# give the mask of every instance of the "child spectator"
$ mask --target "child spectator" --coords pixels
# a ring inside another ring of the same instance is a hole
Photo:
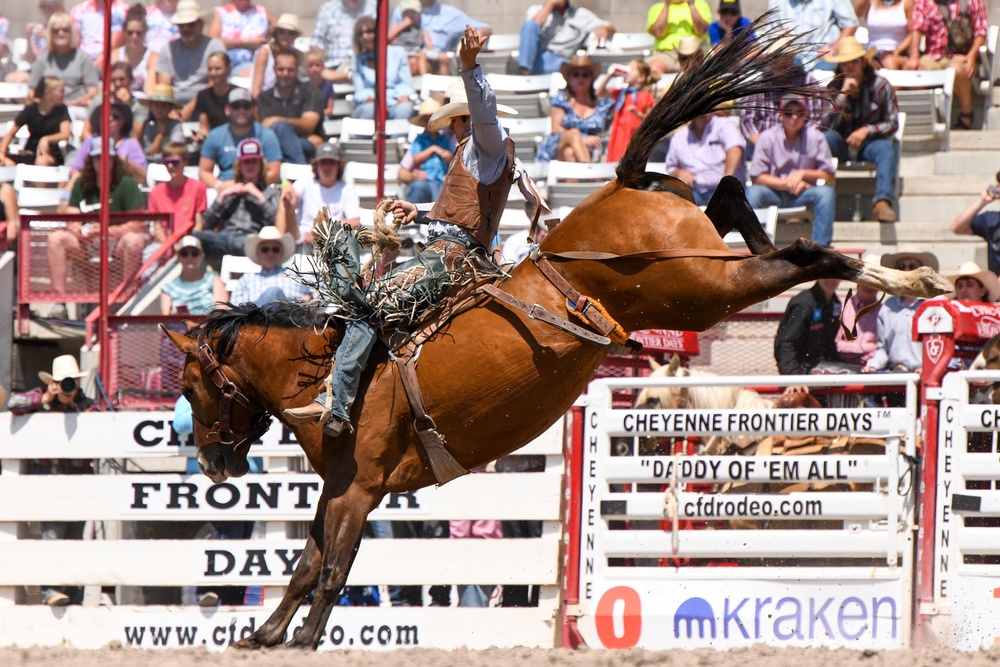
[[[163,84],[155,84],[152,93],[146,102],[150,112],[142,133],[142,147],[148,161],[158,163],[163,160],[162,149],[168,143],[184,143],[184,133],[180,122],[171,116],[171,112],[181,107],[179,103],[174,99],[172,86]]]
[[[337,144],[325,143],[318,148],[316,157],[312,161],[314,179],[301,179],[293,183],[286,183],[281,190],[281,212],[275,224],[279,230],[290,233],[293,239],[298,242],[297,250],[311,255],[313,246],[312,227],[316,216],[321,209],[326,208],[332,218],[356,226],[360,221],[360,201],[352,186],[343,181],[345,162]]]
[[[625,87],[615,90],[606,90],[607,83],[613,75],[622,73],[620,65],[612,65],[598,87],[597,96],[615,99],[615,109],[612,121],[606,159],[609,162],[616,162],[623,155],[632,135],[655,104],[656,100],[650,90],[660,78],[660,74],[641,58],[636,58],[629,63],[625,80]]]
[[[421,25],[421,5],[420,0],[402,0],[399,5],[399,9],[402,13],[402,22],[389,28],[389,43],[402,47],[407,55],[412,76],[421,76],[430,72],[427,55],[427,51],[433,51],[433,44],[429,32],[423,29]]]
[[[112,95],[112,103],[116,102],[127,105],[131,109],[133,120],[131,134],[137,141],[141,138],[142,130],[148,115],[148,109],[131,89],[133,82],[132,68],[125,62],[119,62],[112,66],[110,79]],[[95,126],[90,119],[101,112],[102,94],[98,93],[91,101],[87,108],[87,117],[84,121],[80,137],[84,139],[91,137],[94,133]]]
[[[225,293],[221,280],[216,273],[204,265],[204,256],[201,243],[195,236],[188,235],[181,238],[174,247],[182,271],[177,277],[163,285],[160,300],[161,315],[180,314],[208,314],[215,306],[216,301],[225,301]],[[171,379],[174,386],[179,385],[180,372],[166,374],[171,377],[164,377],[164,381]]]
[[[64,92],[64,85],[60,79],[52,77],[44,77],[36,89],[34,95],[39,101],[27,105],[19,112],[7,133],[0,142],[0,162],[5,166],[12,166],[18,163],[46,166],[62,165],[64,156],[58,142],[70,139],[71,121],[67,107],[63,104]],[[9,153],[10,146],[22,126],[27,126],[29,133],[28,139],[20,153],[14,154]]]
[[[208,86],[197,93],[194,107],[191,118],[199,124],[199,129],[194,138],[198,143],[203,142],[211,130],[227,123],[229,119],[225,111],[229,95],[236,86],[228,81],[231,71],[230,60],[228,54],[222,50],[209,56],[206,63],[208,82]]]
[[[156,81],[155,72],[159,53],[146,46],[147,27],[146,18],[147,14],[144,5],[137,3],[129,8],[125,18],[124,43],[121,47],[111,52],[112,63],[125,62],[131,68],[133,80],[130,89],[134,92],[145,92],[149,95]]]
[[[193,230],[201,230],[203,226],[203,213],[207,207],[207,188],[200,180],[187,177],[184,173],[184,166],[187,160],[187,148],[185,143],[167,143],[163,150],[163,163],[171,177],[168,181],[157,183],[149,193],[148,210],[152,213],[173,213],[173,229],[163,230],[158,227],[155,234],[161,243],[177,229],[193,223]]]
[[[317,47],[311,47],[305,55],[303,65],[306,76],[306,83],[320,91],[320,95],[323,105],[323,117],[331,117],[333,114],[335,94],[333,83],[322,76],[325,68],[323,50]],[[321,136],[326,136],[322,131],[322,118],[316,133]]]
[[[279,51],[294,51],[295,40],[301,35],[298,16],[290,13],[280,15],[271,32],[271,39],[256,52],[253,62],[251,93],[254,99],[258,98],[262,91],[272,88],[276,82],[276,77],[274,71],[274,55]]]
[[[741,12],[740,0],[720,0],[718,8],[718,20],[708,25],[708,34],[711,46],[716,45],[729,35],[734,34],[746,29],[750,26],[750,20],[743,16]],[[755,34],[751,31],[750,38],[755,39]]]
[[[421,103],[417,114],[410,119],[410,123],[425,128],[423,132],[415,138],[400,163],[399,178],[400,182],[408,184],[406,199],[413,203],[428,203],[436,201],[440,195],[444,177],[456,147],[456,142],[452,134],[430,129],[428,125],[429,117],[442,106],[437,100],[430,99]]]

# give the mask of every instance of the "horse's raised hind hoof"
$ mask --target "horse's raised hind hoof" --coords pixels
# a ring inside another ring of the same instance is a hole
[[[912,287],[917,296],[928,298],[934,297],[954,291],[954,286],[950,281],[939,274],[929,267],[920,267],[917,269],[907,272],[908,276],[912,278]]]

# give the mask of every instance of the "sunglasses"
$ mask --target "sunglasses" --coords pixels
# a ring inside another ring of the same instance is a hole
[[[175,167],[181,165],[182,161],[181,159],[176,157],[168,158],[163,160],[163,164],[168,167]]]
[[[184,249],[178,252],[179,257],[197,257],[202,254],[200,250],[194,249]]]
[[[373,34],[373,35],[377,32],[373,29],[364,29],[360,31],[361,36],[362,35]]]
[[[807,114],[803,111],[781,111],[782,115],[789,118],[792,117],[800,118],[804,118]]]
[[[570,73],[570,78],[593,78],[593,73],[589,70],[575,70]]]
[[[145,31],[139,30],[129,30],[124,33],[128,36],[141,36],[145,34]]]
[[[279,245],[263,245],[258,247],[258,254],[280,254],[282,251],[282,247]]]
[[[71,28],[54,28],[53,27],[52,32],[56,34],[66,34],[71,33]]]
[[[245,102],[241,102],[230,105],[231,109],[237,111],[247,111],[252,108],[252,104]]]
[[[919,268],[923,266],[922,263],[916,260],[905,260],[897,262],[895,269],[900,270],[914,270]]]

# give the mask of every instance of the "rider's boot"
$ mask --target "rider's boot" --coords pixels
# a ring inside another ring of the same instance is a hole
[[[294,423],[298,424],[307,423],[324,423],[330,418],[331,414],[330,410],[323,404],[316,402],[311,402],[303,407],[287,409],[283,410],[282,415]]]

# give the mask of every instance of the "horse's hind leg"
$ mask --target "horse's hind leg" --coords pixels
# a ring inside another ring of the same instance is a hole
[[[265,623],[251,635],[233,644],[236,648],[252,649],[272,647],[282,642],[293,617],[307,594],[315,588],[322,563],[322,555],[314,538],[311,534],[297,563],[285,593],[280,603]]]
[[[743,184],[737,179],[731,176],[726,176],[720,182],[705,211],[706,216],[712,221],[721,238],[731,231],[738,230],[753,255],[760,255],[775,251],[776,248],[768,237],[753,209],[746,198]]]

